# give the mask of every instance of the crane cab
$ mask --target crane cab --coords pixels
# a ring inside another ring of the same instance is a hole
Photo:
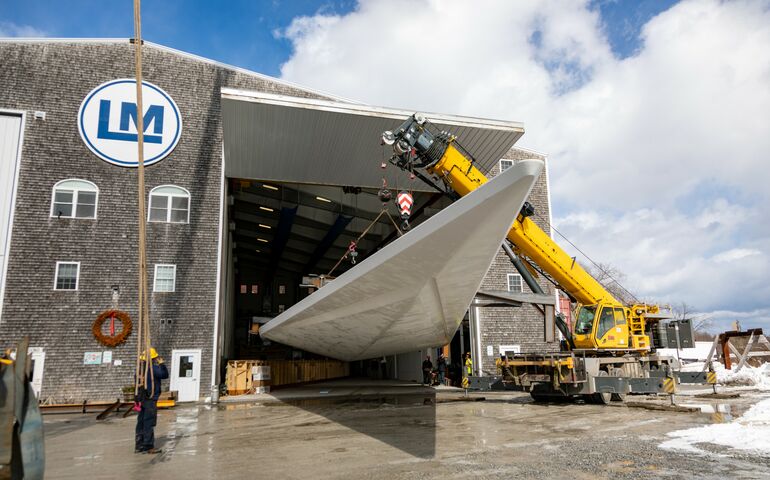
[[[574,331],[574,339],[575,347],[581,349],[629,349],[630,339],[626,308],[620,305],[608,304],[578,306]]]
[[[645,323],[642,314],[634,314],[634,308],[625,307],[619,304],[607,303],[608,304],[582,305],[577,307],[575,316],[576,320],[573,331],[574,344],[576,349],[625,350],[650,350],[649,336],[645,334]],[[643,309],[637,309],[638,311],[644,313]]]

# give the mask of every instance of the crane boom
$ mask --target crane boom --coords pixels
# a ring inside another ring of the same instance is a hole
[[[567,292],[578,302],[584,305],[591,305],[601,303],[613,303],[619,306],[622,304],[579,264],[562,249],[525,213],[520,213],[509,232],[507,237],[520,253],[524,255],[545,271]],[[450,144],[441,159],[426,170],[439,177],[462,197],[488,180],[472,163],[468,158]]]
[[[553,278],[556,283],[579,303],[574,330],[574,343],[577,348],[644,351],[650,349],[650,339],[646,332],[645,314],[659,313],[659,306],[645,304],[625,305],[617,299],[558,245],[529,217],[534,211],[525,205],[507,235],[517,253],[522,254]],[[486,176],[473,165],[472,157],[461,150],[454,136],[447,132],[434,133],[428,129],[430,124],[421,114],[414,114],[393,132],[383,132],[383,143],[393,146],[394,152],[391,162],[405,170],[423,169],[431,176],[440,179],[447,191],[451,191],[460,196],[466,195],[487,182]]]

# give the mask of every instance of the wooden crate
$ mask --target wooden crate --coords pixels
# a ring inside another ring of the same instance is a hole
[[[271,371],[269,385],[273,387],[345,377],[349,375],[349,363],[335,360],[230,360],[227,365],[226,384],[228,394],[235,395],[254,392],[256,386],[267,386],[267,382],[262,382],[258,385],[252,380],[251,369],[255,366],[269,366]]]

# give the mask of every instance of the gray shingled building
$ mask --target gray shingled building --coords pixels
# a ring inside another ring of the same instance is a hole
[[[312,358],[310,354],[259,340],[255,327],[313,292],[302,280],[311,275],[352,268],[347,262],[333,269],[351,240],[372,225],[358,246],[362,258],[396,237],[388,221],[372,222],[381,207],[376,195],[384,177],[392,188],[412,188],[415,197],[414,226],[448,204],[447,197],[391,168],[383,171],[379,133],[398,124],[412,112],[366,106],[150,43],[144,43],[145,133],[150,149],[146,171],[147,229],[151,313],[154,344],[171,365],[173,386],[183,399],[209,399],[222,382],[224,361],[239,358]],[[136,333],[114,348],[99,343],[91,330],[101,312],[116,308],[135,318],[137,310],[137,219],[136,169],[131,167],[131,147],[135,153],[136,106],[125,98],[133,76],[133,46],[129,40],[2,40],[0,46],[0,344],[5,348],[28,335],[35,361],[34,384],[41,398],[59,402],[112,399],[132,380]],[[471,347],[476,364],[491,372],[501,346],[536,352],[555,347],[544,341],[542,314],[531,306],[516,308],[480,308],[453,342],[453,356]],[[521,124],[429,114],[432,121],[457,133],[482,170],[492,175],[517,159],[544,156],[511,147],[524,132]],[[527,291],[527,287],[501,251],[482,285],[486,289]],[[550,216],[546,173],[531,196],[544,229]],[[390,375],[411,379],[423,352],[400,356]],[[101,326],[104,335],[113,336],[121,332],[123,324],[110,319]]]

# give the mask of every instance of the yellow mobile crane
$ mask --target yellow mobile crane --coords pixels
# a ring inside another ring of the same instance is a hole
[[[500,376],[470,378],[472,383],[481,388],[505,388],[529,391],[536,400],[554,396],[582,396],[599,403],[608,403],[611,399],[622,401],[627,393],[649,393],[669,390],[671,382],[665,378],[682,383],[705,383],[706,374],[693,375],[677,372],[674,358],[655,355],[651,336],[657,335],[659,321],[671,317],[662,312],[660,306],[641,303],[625,305],[617,299],[560,247],[531,219],[535,209],[526,202],[507,236],[514,249],[509,255],[534,293],[544,293],[519,259],[523,257],[530,267],[537,266],[559,287],[577,303],[574,327],[571,332],[561,318],[555,322],[566,338],[566,350],[557,354],[520,355],[501,351]],[[390,161],[401,169],[414,173],[423,180],[454,198],[464,196],[487,182],[486,176],[474,166],[473,157],[461,147],[451,133],[436,130],[424,116],[415,113],[397,129],[382,133],[382,143],[393,146],[394,154]],[[438,186],[431,178],[442,182]]]

